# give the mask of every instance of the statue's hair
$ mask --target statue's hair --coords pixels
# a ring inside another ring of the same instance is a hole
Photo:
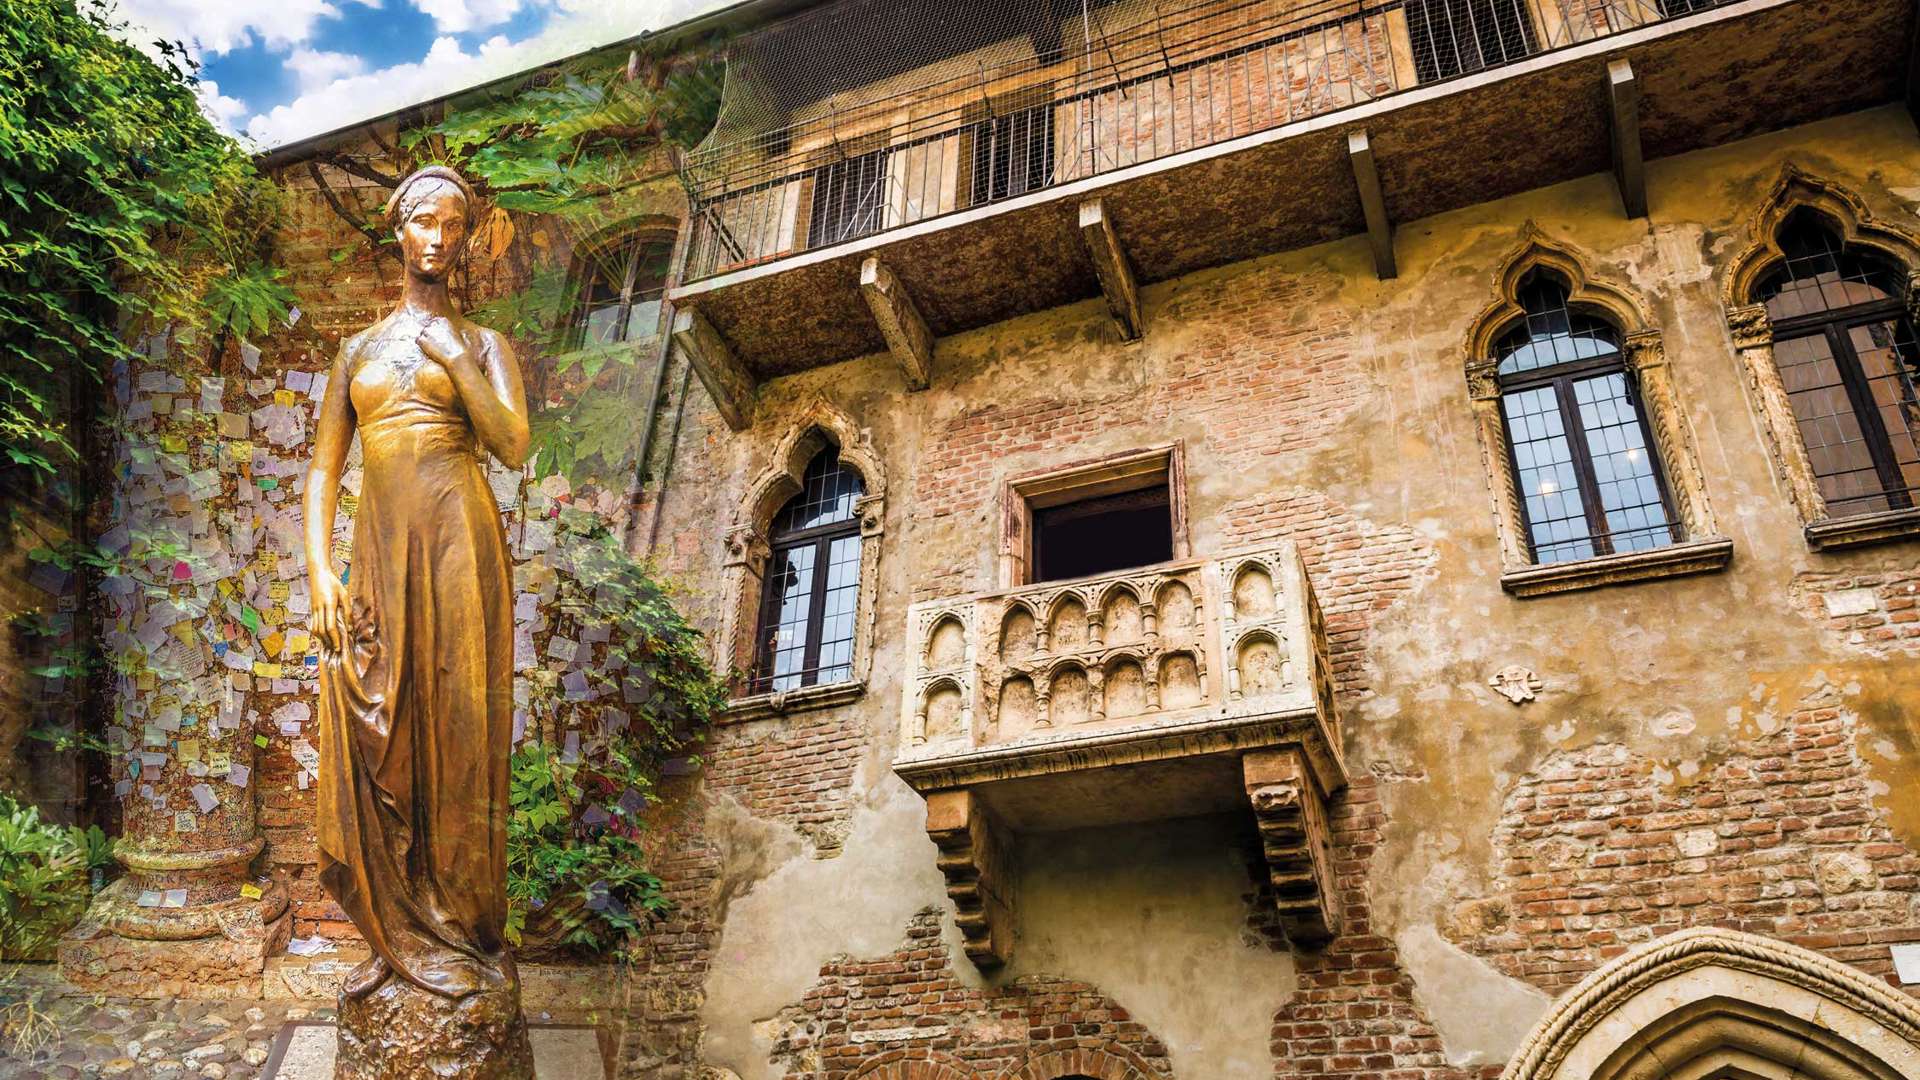
[[[383,208],[389,227],[397,228],[406,218],[417,201],[408,194],[413,190],[428,181],[438,181],[451,184],[459,191],[471,214],[477,202],[476,196],[468,182],[450,167],[442,165],[428,165],[417,170],[399,182]]]

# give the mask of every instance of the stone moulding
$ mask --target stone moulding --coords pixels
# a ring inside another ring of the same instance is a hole
[[[720,667],[743,671],[752,670],[765,569],[771,553],[766,533],[779,509],[801,489],[801,480],[812,457],[831,444],[843,462],[860,476],[864,490],[855,507],[860,525],[860,571],[851,678],[835,684],[803,687],[788,691],[743,695],[732,700],[720,722],[741,722],[848,704],[864,694],[870,668],[877,606],[878,568],[884,536],[886,471],[865,430],[835,406],[821,399],[802,409],[737,508],[727,532],[719,616]]]
[[[1776,365],[1771,322],[1764,306],[1755,299],[1762,280],[1784,257],[1776,238],[1781,225],[1795,210],[1808,209],[1837,229],[1844,245],[1867,250],[1907,271],[1906,305],[1912,319],[1920,310],[1920,235],[1875,216],[1861,197],[1839,184],[1810,174],[1789,162],[1749,222],[1749,242],[1733,259],[1725,276],[1723,299],[1731,342],[1740,358],[1755,411],[1759,414],[1776,469],[1786,486],[1802,522],[1806,541],[1813,550],[1827,551],[1920,537],[1920,509],[1842,517],[1831,516],[1822,495],[1790,399]]]
[[[1008,850],[1017,831],[1150,820],[1204,803],[1210,812],[1237,804],[1255,811],[1283,920],[1297,944],[1315,945],[1335,934],[1324,803],[1347,785],[1324,623],[1295,548],[1284,545],[912,605],[908,614],[910,671],[904,685],[895,773],[929,800],[929,825],[976,965],[1004,963],[1014,903],[1009,861],[978,852]]]
[[[1465,372],[1492,503],[1502,562],[1502,587],[1513,596],[1524,597],[1721,569],[1731,559],[1731,542],[1720,536],[1699,463],[1692,432],[1674,384],[1660,329],[1650,321],[1648,302],[1629,288],[1598,275],[1583,254],[1549,239],[1530,221],[1494,276],[1494,298],[1473,322],[1465,347]],[[1547,564],[1535,564],[1528,542],[1518,483],[1508,449],[1508,438],[1497,375],[1496,344],[1503,333],[1526,315],[1517,297],[1521,283],[1534,271],[1544,271],[1569,286],[1568,306],[1600,315],[1619,329],[1624,367],[1638,392],[1683,540],[1658,554],[1637,552]]]
[[[1741,1066],[1738,1076],[1803,1076],[1813,1080],[1871,1077],[1881,1080],[1920,1077],[1920,1004],[1854,968],[1810,950],[1753,934],[1717,928],[1693,928],[1649,942],[1604,965],[1566,993],[1541,1018],[1503,1071],[1501,1080],[1634,1080],[1640,1077],[1712,1075],[1720,1065]]]

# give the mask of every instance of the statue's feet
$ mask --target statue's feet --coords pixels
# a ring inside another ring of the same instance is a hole
[[[354,968],[346,977],[342,985],[342,992],[345,997],[352,999],[360,999],[371,993],[381,985],[392,971],[389,966],[377,953]]]

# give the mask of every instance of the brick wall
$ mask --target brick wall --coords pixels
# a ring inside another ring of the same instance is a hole
[[[1739,746],[1690,780],[1656,777],[1654,762],[1611,743],[1551,755],[1508,794],[1492,839],[1498,875],[1489,895],[1460,903],[1445,930],[1454,940],[1509,974],[1556,993],[1631,946],[1688,926],[1723,926],[1796,942],[1884,977],[1892,973],[1888,944],[1920,940],[1920,858],[1895,838],[1872,802],[1869,780],[1855,752],[1856,719],[1835,687],[1812,694],[1771,734]]]

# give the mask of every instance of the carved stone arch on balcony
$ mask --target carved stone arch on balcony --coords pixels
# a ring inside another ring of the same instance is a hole
[[[1286,599],[1283,593],[1283,576],[1271,561],[1257,557],[1247,557],[1233,566],[1221,583],[1224,591],[1224,619],[1231,624],[1254,622],[1271,617],[1285,606]]]
[[[1159,708],[1157,688],[1149,676],[1148,659],[1138,647],[1123,647],[1111,651],[1100,664],[1102,693],[1099,716],[1112,719],[1143,715]]]
[[[1143,641],[1146,636],[1145,622],[1150,602],[1144,598],[1141,588],[1131,581],[1121,580],[1112,583],[1100,592],[1097,621],[1092,624],[1102,635],[1096,644],[1112,645],[1131,644]]]
[[[801,410],[737,505],[727,532],[721,640],[727,646],[724,660],[743,673],[753,665],[764,574],[770,554],[769,531],[776,513],[801,489],[807,465],[825,448],[836,448],[840,462],[860,476],[864,491],[854,504],[860,531],[860,579],[850,680],[831,686],[814,686],[735,699],[727,714],[729,720],[753,719],[806,707],[846,703],[862,694],[869,674],[873,644],[879,562],[885,518],[886,470],[866,431],[841,410],[822,399]]]
[[[1777,240],[1782,225],[1795,211],[1810,210],[1838,234],[1844,246],[1864,250],[1902,270],[1906,284],[1905,305],[1911,319],[1920,323],[1920,236],[1905,226],[1877,217],[1856,192],[1788,163],[1748,222],[1748,242],[1728,264],[1723,285],[1723,300],[1733,345],[1738,352],[1778,470],[1814,546],[1827,546],[1822,538],[1830,518],[1787,391],[1776,366],[1771,320],[1757,293],[1763,280],[1785,256]],[[1857,542],[1881,538],[1869,528]]]
[[[972,734],[972,706],[967,687],[960,679],[952,676],[941,676],[928,681],[921,689],[916,707],[915,738],[917,744],[939,741],[966,741]]]
[[[1083,589],[1067,588],[1056,593],[1045,605],[1046,614],[1038,629],[1040,635],[1039,642],[1041,650],[1076,649],[1086,647],[1090,633],[1090,621],[1097,618],[1097,607],[1090,595]],[[1072,609],[1077,607],[1080,615],[1074,616]]]
[[[1502,1073],[1502,1080],[1638,1080],[1645,1078],[1729,1076],[1777,1080],[1913,1080],[1920,1077],[1920,1007],[1910,998],[1854,968],[1804,948],[1752,934],[1716,928],[1694,928],[1649,942],[1601,967],[1561,997],[1534,1028]]]
[[[1120,1044],[1111,1042],[1095,1047],[1042,1051],[1009,1068],[996,1080],[1156,1080],[1160,1076],[1143,1057]]]
[[[1650,317],[1654,306],[1633,287],[1599,272],[1588,254],[1547,237],[1533,222],[1524,224],[1517,245],[1503,259],[1491,282],[1493,297],[1473,321],[1466,336],[1463,359],[1501,550],[1503,583],[1518,596],[1721,566],[1732,547],[1718,535],[1690,425],[1681,407],[1665,353],[1663,331]],[[1568,308],[1602,318],[1619,330],[1624,367],[1638,394],[1682,534],[1678,551],[1704,546],[1714,551],[1704,559],[1599,573],[1585,573],[1577,562],[1558,564],[1550,575],[1535,583],[1525,572],[1539,573],[1531,557],[1500,399],[1497,347],[1501,336],[1526,317],[1518,292],[1529,276],[1537,272],[1549,274],[1568,288]]]
[[[1044,624],[1043,614],[1027,601],[1017,599],[1007,603],[1001,612],[992,654],[1005,664],[1016,665],[1037,651],[1039,633]]]
[[[1181,645],[1159,652],[1154,658],[1151,676],[1160,709],[1177,710],[1203,704],[1206,694],[1207,665],[1204,651],[1197,645]]]
[[[1229,698],[1236,700],[1263,697],[1280,692],[1297,678],[1297,673],[1288,671],[1286,642],[1278,631],[1263,626],[1240,633],[1230,644],[1227,657]]]

